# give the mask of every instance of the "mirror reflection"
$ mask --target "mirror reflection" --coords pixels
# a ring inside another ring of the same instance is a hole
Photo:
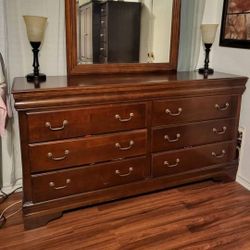
[[[114,1],[108,0],[104,1],[90,0],[77,0],[77,31],[78,37],[77,42],[78,60],[78,64],[129,63],[165,63],[169,62],[171,37],[172,11],[173,0],[146,0]]]

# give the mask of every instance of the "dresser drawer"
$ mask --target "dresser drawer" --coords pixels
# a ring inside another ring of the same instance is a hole
[[[175,151],[171,151],[162,153],[154,154],[152,160],[152,166],[153,176],[155,177],[159,176],[175,174],[200,168],[224,163],[229,162],[234,160],[236,156],[236,148],[235,143],[229,142],[231,143],[222,143],[212,144],[204,146],[186,149]]]
[[[181,123],[184,122],[199,121],[213,119],[232,117],[236,115],[238,103],[238,96],[215,96],[213,97],[203,97],[187,98],[172,100],[155,101],[153,104],[153,125],[155,126],[160,125]]]
[[[112,160],[142,155],[146,154],[147,134],[147,129],[142,130],[138,130],[101,136],[91,136],[80,139],[66,140],[44,143],[30,144],[29,149],[31,172],[39,172],[65,168],[79,165],[90,164]]]
[[[195,123],[179,126],[171,126],[163,128],[159,128],[153,129],[152,134],[152,151],[155,152],[160,151],[177,149],[192,146],[196,146],[216,142],[231,140],[236,138],[236,128],[235,130],[236,123],[236,119],[227,119],[225,120],[220,120],[204,122]]]
[[[29,127],[28,125],[29,142],[36,142],[70,138],[75,137],[109,132],[143,128],[146,126],[146,103],[139,103],[137,104],[130,104],[110,105],[90,107],[76,109],[60,110],[41,112],[29,112],[27,116]]]
[[[39,202],[62,197],[74,194],[106,188],[117,185],[120,185],[144,179],[147,171],[147,165],[146,158],[138,158],[134,159],[122,161],[111,162],[94,166],[81,167],[77,168],[59,171],[55,171],[48,173],[36,175],[32,175],[32,192],[33,202]]]

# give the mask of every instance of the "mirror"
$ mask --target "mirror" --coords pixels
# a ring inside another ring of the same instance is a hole
[[[90,73],[138,72],[145,71],[168,70],[176,69],[177,61],[179,37],[179,28],[180,0],[126,0],[122,1],[102,0],[66,0],[67,49],[68,69],[68,75],[76,75]]]

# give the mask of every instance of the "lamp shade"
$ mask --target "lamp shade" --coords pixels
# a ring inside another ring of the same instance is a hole
[[[30,42],[41,42],[43,39],[44,33],[46,26],[47,22],[47,18],[46,17],[32,16],[23,16],[26,26],[28,38]]]
[[[218,26],[218,24],[202,24],[201,26],[202,40],[204,44],[213,44],[213,43],[215,39],[216,33]]]

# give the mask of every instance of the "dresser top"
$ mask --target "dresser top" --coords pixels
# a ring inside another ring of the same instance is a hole
[[[71,105],[81,105],[85,104],[115,102],[147,100],[154,98],[169,98],[189,96],[224,94],[242,94],[245,89],[245,85],[248,78],[229,74],[217,73],[210,75],[206,78],[202,75],[196,72],[185,72],[171,73],[166,73],[121,74],[103,75],[88,75],[76,77],[69,79],[65,76],[55,76],[47,77],[47,81],[42,83],[36,89],[33,83],[28,83],[24,77],[15,78],[12,91],[15,101],[15,106],[17,109],[41,107]]]
[[[121,87],[129,85],[146,85],[157,84],[166,85],[171,83],[175,83],[177,85],[183,82],[187,82],[191,83],[195,81],[208,81],[232,79],[236,79],[247,80],[247,78],[245,77],[229,74],[215,72],[213,75],[209,75],[208,78],[204,78],[204,76],[196,72],[179,72],[177,73],[158,73],[128,74],[94,75],[96,76],[90,75],[76,77],[72,79],[69,79],[65,76],[51,76],[47,77],[47,81],[40,84],[40,88],[35,88],[34,83],[28,83],[25,77],[19,77],[15,78],[13,86],[13,94],[20,92],[33,92],[50,91],[54,89],[69,89],[100,88],[111,87],[113,84],[113,87]]]

